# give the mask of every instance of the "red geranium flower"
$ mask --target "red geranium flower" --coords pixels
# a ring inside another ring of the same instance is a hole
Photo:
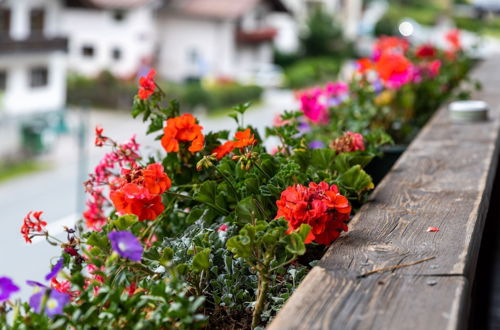
[[[155,163],[156,164],[151,164],[146,167],[143,171],[144,181],[144,185],[147,190],[152,194],[161,194],[167,190],[171,188],[171,181],[167,174],[165,173],[162,165]]]
[[[407,83],[411,81],[413,72],[412,68],[412,64],[404,55],[396,53],[385,53],[379,58],[375,64],[375,68],[379,76],[386,86],[390,88],[398,88]]]
[[[253,145],[257,142],[254,136],[251,132],[250,128],[245,129],[247,130],[237,132],[236,131],[234,144],[235,148],[242,148]]]
[[[415,53],[418,58],[433,58],[437,55],[437,51],[435,47],[431,44],[422,44],[424,45],[420,45],[416,50],[416,53]]]
[[[283,218],[288,221],[289,227],[288,232],[291,232],[299,228],[301,224],[309,224],[312,228],[305,242],[309,243],[313,241],[319,244],[329,245],[334,240],[339,237],[341,232],[348,230],[346,223],[349,219],[351,208],[346,197],[340,194],[337,186],[333,185],[329,186],[325,181],[318,184],[314,183],[310,183],[308,187],[301,185],[297,185],[289,187],[281,193],[281,198],[276,203],[278,207],[276,218]]]
[[[213,156],[214,154],[219,161],[221,159],[233,151],[235,147],[234,145],[234,141],[228,141],[223,144],[215,148],[212,152]]]
[[[154,92],[156,88],[156,85],[154,81],[154,76],[156,75],[156,71],[152,68],[147,75],[140,78],[139,81],[140,89],[139,87],[138,94],[139,98],[143,100],[148,99]]]
[[[96,133],[95,142],[95,146],[100,147],[102,147],[104,144],[108,139],[108,138],[102,135],[103,131],[103,128],[99,126],[96,126],[95,129],[95,135]]]
[[[159,195],[153,195],[148,192],[147,189],[136,184],[132,183],[128,183],[118,190],[113,191],[110,193],[110,197],[117,211],[121,214],[133,214],[137,216],[140,221],[156,219],[164,210],[164,206]]]
[[[197,152],[203,149],[204,139],[202,132],[203,127],[197,124],[194,116],[190,114],[184,114],[178,117],[168,119],[166,127],[164,129],[164,134],[161,140],[162,145],[167,152],[179,152],[179,142],[192,142],[188,149],[188,150],[193,153]]]
[[[375,43],[373,50],[373,58],[377,59],[382,55],[388,53],[394,53],[405,54],[409,47],[409,41],[403,38],[386,36],[381,36]]]
[[[164,210],[164,206],[160,195],[171,187],[171,180],[165,172],[161,164],[150,164],[145,169],[139,168],[135,168],[131,170],[122,170],[122,176],[116,181],[116,185],[110,193],[110,198],[118,213],[123,214],[133,214],[137,216],[140,221],[156,219]]]
[[[47,224],[45,221],[41,220],[42,211],[38,211],[36,212],[30,211],[23,220],[23,224],[20,231],[24,238],[27,243],[32,243],[31,238],[36,235],[43,235],[44,228]]]
[[[372,69],[373,69],[374,66],[372,61],[370,59],[366,58],[362,58],[362,59],[357,60],[356,64],[357,68],[357,72],[363,74],[368,71]]]
[[[445,36],[446,41],[450,44],[451,48],[451,51],[455,52],[461,49],[460,32],[458,29],[453,29],[449,31]]]
[[[232,152],[235,148],[241,149],[246,147],[251,146],[257,143],[257,141],[249,128],[243,131],[239,131],[235,133],[235,140],[231,141],[228,141],[221,145],[215,148],[211,153],[216,156],[216,158],[220,160],[225,156]]]

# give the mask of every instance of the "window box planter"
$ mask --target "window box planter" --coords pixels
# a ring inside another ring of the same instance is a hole
[[[500,100],[496,91],[500,83],[500,77],[497,73],[498,58],[493,58],[479,64],[472,76],[481,81],[485,89],[475,96],[489,103],[492,110],[488,122],[453,125],[444,106],[437,112],[412,143],[351,222],[349,233],[334,242],[317,266],[313,268],[267,329],[456,329],[466,327],[469,317],[469,310],[480,244],[498,162],[500,115],[495,109]],[[436,227],[439,231],[429,231],[429,227]]]

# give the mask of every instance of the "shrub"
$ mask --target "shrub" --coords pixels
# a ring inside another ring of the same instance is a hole
[[[136,92],[136,84],[132,81],[121,80],[115,77],[108,71],[104,71],[95,78],[90,78],[75,74],[70,74],[68,78],[68,89],[67,100],[70,105],[88,105],[93,107],[111,109],[125,109],[131,106],[131,100]]]
[[[208,111],[210,111],[229,108],[237,104],[249,101],[258,101],[261,97],[263,90],[261,87],[252,85],[242,85],[235,83],[216,84],[212,86],[205,86],[198,81],[194,81],[184,84],[180,84],[169,82],[158,82],[168,98],[180,100],[184,110],[191,111],[198,107],[203,107]],[[131,100],[136,92],[136,83],[132,81],[118,79],[109,72],[104,71],[95,78],[89,78],[74,74],[68,78],[68,103],[72,105],[87,105],[98,108],[128,110],[131,105]]]
[[[285,70],[286,86],[292,88],[301,88],[328,81],[335,78],[339,71],[341,62],[332,58],[324,57],[319,57],[317,58],[307,58],[298,62]]]

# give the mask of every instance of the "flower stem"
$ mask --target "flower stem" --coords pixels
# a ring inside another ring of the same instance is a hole
[[[269,280],[266,274],[260,273],[259,274],[259,280],[258,295],[252,318],[252,329],[256,327],[260,324],[261,320],[261,315],[263,311],[269,284]]]
[[[219,169],[218,170],[217,166],[214,167],[218,174],[219,173],[229,185],[233,191],[237,200],[240,200],[239,197],[238,193],[236,189],[231,180]]]
[[[264,171],[256,161],[254,164],[257,169],[262,173],[269,179],[271,179],[271,176]]]

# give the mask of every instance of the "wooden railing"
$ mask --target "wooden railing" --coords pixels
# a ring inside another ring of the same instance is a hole
[[[474,279],[480,244],[496,171],[499,151],[500,105],[500,56],[480,63],[472,75],[483,84],[483,90],[474,96],[490,104],[489,121],[480,123],[456,124],[451,122],[446,108],[440,109],[425,127],[373,193],[370,199],[349,224],[350,231],[334,242],[317,266],[313,268],[271,324],[268,329],[421,329],[425,330],[466,328],[468,324],[471,288]],[[438,227],[439,232],[427,232],[428,227]],[[369,271],[391,269],[368,274]]]

